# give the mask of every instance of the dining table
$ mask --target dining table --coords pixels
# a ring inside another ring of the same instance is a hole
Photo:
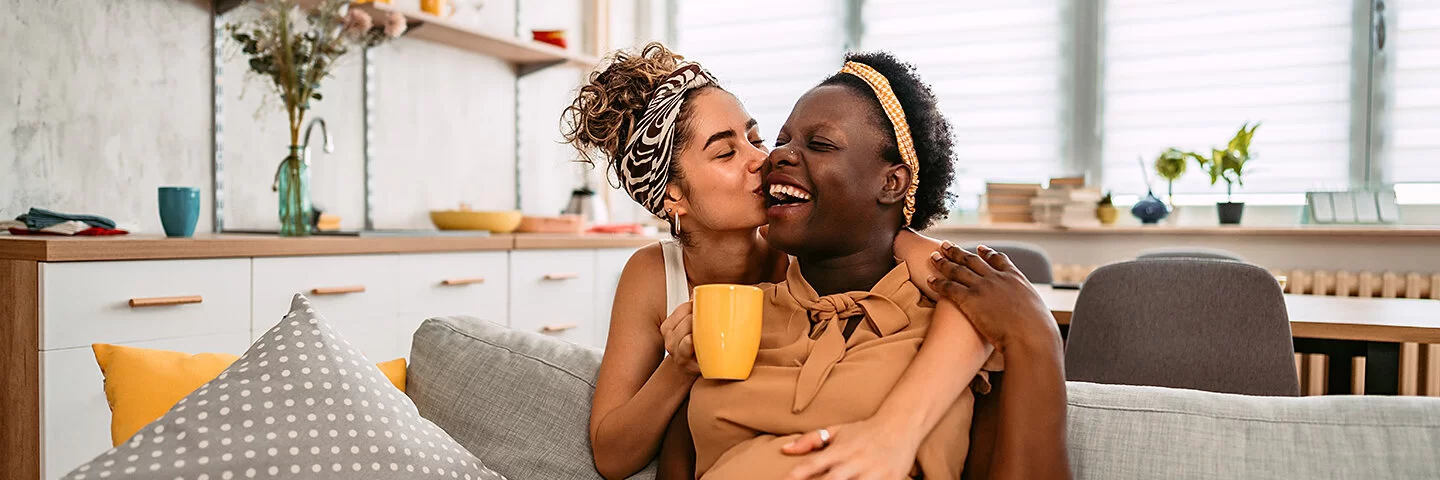
[[[1327,386],[1329,394],[1352,394],[1352,358],[1364,357],[1364,394],[1395,395],[1399,394],[1401,345],[1405,343],[1440,344],[1440,300],[1428,299],[1341,297],[1294,294],[1284,296],[1296,353],[1324,354],[1330,356]],[[1069,327],[1081,290],[1037,284],[1036,288],[1061,327]]]

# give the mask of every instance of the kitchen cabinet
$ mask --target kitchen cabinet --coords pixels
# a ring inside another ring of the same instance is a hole
[[[603,348],[615,291],[623,266],[635,249],[654,240],[641,239],[580,241],[574,248],[563,248],[574,239],[536,236],[526,249],[500,239],[425,239],[402,242],[392,239],[241,239],[221,237],[213,239],[96,244],[111,250],[74,249],[66,240],[54,240],[42,250],[0,250],[0,319],[9,329],[8,343],[0,345],[0,354],[33,363],[17,362],[0,377],[9,387],[0,397],[8,415],[2,454],[18,475],[53,479],[110,448],[109,411],[91,343],[108,343],[193,353],[214,352],[241,354],[284,315],[294,293],[303,293],[343,336],[375,362],[408,356],[412,334],[424,319],[444,315],[471,316],[597,348]]]

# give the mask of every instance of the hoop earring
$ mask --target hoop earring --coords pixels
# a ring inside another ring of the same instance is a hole
[[[672,236],[678,239],[681,235],[680,219],[680,215],[677,213],[675,213],[669,217],[670,223],[670,229]],[[671,209],[666,208],[667,214],[672,213]]]

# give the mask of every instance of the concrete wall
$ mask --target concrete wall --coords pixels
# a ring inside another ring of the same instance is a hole
[[[103,214],[150,231],[160,231],[156,205],[156,188],[163,185],[207,186],[202,207],[208,212],[211,150],[210,7],[208,1],[123,0],[100,2],[85,0],[5,0],[0,3],[0,113],[0,216],[13,217],[33,206]],[[212,220],[204,214],[197,228],[208,231]]]
[[[211,229],[211,2],[204,0],[0,0],[0,217],[12,218],[32,206],[105,215],[141,232],[160,232],[154,189],[164,184],[201,187],[203,202],[199,231]],[[375,216],[377,228],[431,228],[426,211],[468,203],[477,209],[514,209],[518,182],[526,213],[556,214],[588,171],[570,162],[576,155],[559,141],[558,117],[586,72],[574,67],[554,67],[516,82],[511,66],[482,55],[404,37],[375,51]],[[284,116],[263,80],[247,78],[244,58],[229,51],[222,67],[226,210],[226,228],[275,229],[277,197],[269,190],[276,166],[285,155],[288,138]],[[321,86],[325,97],[311,113],[328,121],[338,151],[328,155],[313,148],[312,192],[316,205],[342,216],[344,229],[359,229],[363,223],[362,80],[359,55],[348,57]],[[517,23],[515,0],[484,0],[477,10],[466,0],[453,19],[502,34],[563,27],[579,38],[583,0],[523,0]],[[643,0],[613,1],[612,47],[631,45],[656,28],[635,26]],[[515,171],[517,90],[519,102],[521,169]],[[621,202],[617,218],[634,217]],[[413,8],[417,0],[395,0],[396,5]],[[226,16],[239,18],[244,8]]]

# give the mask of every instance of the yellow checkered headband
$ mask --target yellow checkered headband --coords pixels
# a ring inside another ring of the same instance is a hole
[[[919,183],[919,163],[906,116],[902,106],[894,93],[888,80],[885,76],[866,64],[851,61],[846,63],[839,73],[849,74],[858,77],[872,88],[886,115],[894,126],[896,141],[902,160],[911,172],[911,182],[907,190],[904,202],[904,217],[906,225],[910,225],[915,209],[915,198]]]

